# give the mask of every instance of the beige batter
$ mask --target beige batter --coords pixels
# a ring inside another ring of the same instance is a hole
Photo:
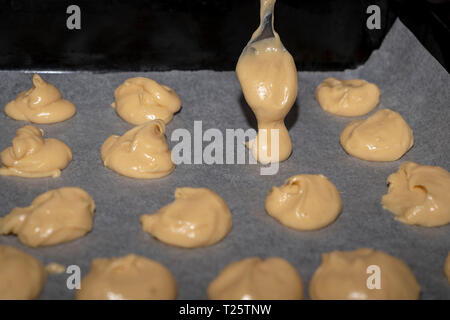
[[[42,290],[46,280],[46,273],[43,265],[39,260],[24,252],[9,246],[0,245],[0,300],[27,300],[37,298]]]
[[[231,228],[232,224],[232,216],[227,204],[221,197],[211,190],[204,188],[186,188],[177,188],[175,191],[175,201],[165,206],[155,213],[151,214],[142,215],[140,219],[144,230],[163,242],[172,245],[186,248],[203,247],[212,245],[220,241],[227,235]]]
[[[3,167],[0,168],[0,175],[9,176],[16,176],[30,178],[53,177],[59,177],[61,174],[61,170],[65,168],[69,164],[72,159],[72,153],[70,148],[65,144],[59,140],[50,138],[48,139],[43,139],[43,131],[31,125],[26,125],[17,130],[16,135],[12,141],[12,145],[1,152],[0,156]]]
[[[326,111],[332,114],[351,117],[365,115],[376,107],[379,103],[380,91],[376,85],[361,79],[342,80],[331,77],[326,79],[317,87],[315,96],[321,107]]]
[[[144,257],[132,254],[118,258],[102,258],[93,260],[90,271],[82,280],[81,285],[81,289],[77,291],[76,299],[81,300],[164,300],[175,299],[177,294],[177,285],[174,277],[168,269],[159,263]]]
[[[21,242],[28,246],[33,247],[53,245],[70,241],[83,236],[92,229],[95,206],[94,201],[84,190],[74,187],[65,187],[48,191],[35,198],[29,207],[22,208],[18,207],[12,210],[11,213],[0,219],[0,234],[6,235],[12,233],[17,234]]]
[[[225,267],[214,281],[208,286],[208,295],[209,299],[220,300],[296,300],[303,299],[303,287],[301,277],[290,263],[281,258],[273,257],[263,260],[258,257],[251,257],[240,261],[234,262]]]
[[[309,175],[305,174],[291,177],[285,181],[285,184],[279,187],[273,187],[267,196],[265,202],[265,208],[269,214],[283,224],[289,227],[300,230],[314,230],[322,228],[332,223],[337,217],[341,211],[342,207],[342,201],[339,193],[336,187],[323,175]]]
[[[316,271],[313,276],[310,283],[310,298],[316,300],[372,300],[376,299],[389,300],[413,300],[419,298],[420,291],[420,287],[414,275],[409,267],[401,260],[381,251],[375,250],[368,248],[363,248],[352,251],[336,251],[322,254],[322,263]],[[373,271],[367,272],[367,268],[373,265],[379,267],[380,283],[380,289],[375,288],[369,289],[367,284],[369,277],[374,275]]]
[[[401,116],[400,114],[389,109],[381,109],[365,120],[355,120],[349,123],[342,132],[340,138],[340,142],[345,151],[353,156],[364,160],[373,161],[394,161],[402,157],[414,144],[413,132],[409,126]]]
[[[434,166],[423,166],[413,162],[404,162],[400,167],[398,171],[390,175],[387,180],[389,185],[387,194],[382,197],[382,204],[384,208],[394,213],[397,220],[407,224],[429,227],[441,226],[450,223],[450,173],[446,170],[440,167]]]
[[[128,79],[114,91],[115,101],[111,106],[114,108],[121,118],[130,123],[137,125],[143,124],[151,120],[160,119],[167,123],[172,119],[174,113],[180,110],[181,104],[180,98],[172,88],[162,85],[151,79],[140,77]]]
[[[21,92],[15,99],[7,104],[4,110],[7,115],[15,120],[19,120],[42,124],[49,124],[64,121],[72,117],[76,112],[76,108],[70,101],[62,99],[62,96],[59,90],[54,86],[46,82],[38,75],[34,74],[32,79],[33,83],[33,87],[26,91]]]
[[[444,272],[446,276],[449,283],[450,285],[450,251],[446,259],[444,267]]]
[[[105,141],[101,148],[101,156],[105,166],[122,175],[138,179],[154,179],[163,177],[168,175],[174,170],[175,166],[171,158],[171,153],[164,135],[165,129],[165,125],[163,121],[158,119],[136,127],[128,131],[122,136],[112,135]]]
[[[257,36],[262,28],[264,17],[269,10],[274,6],[276,0],[261,0],[260,26],[253,34],[247,46],[242,53],[236,67],[236,71],[245,99],[257,118],[258,126],[258,133],[257,138],[248,142],[247,146],[252,152],[255,159],[264,164],[283,161],[289,157],[292,151],[292,145],[287,128],[284,123],[284,118],[292,107],[296,99],[298,91],[298,79],[296,67],[293,59],[289,52],[283,47],[278,34],[274,32],[275,37],[262,40],[250,44]],[[274,133],[274,139],[271,138]],[[278,139],[275,138],[278,133]]]
[[[47,273],[52,274],[60,274],[65,272],[66,271],[66,267],[64,265],[54,262],[52,262],[45,266],[45,269]]]

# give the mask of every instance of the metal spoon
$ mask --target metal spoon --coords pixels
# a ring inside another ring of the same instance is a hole
[[[251,40],[249,44],[269,38],[271,38],[275,37],[274,33],[273,24],[273,6],[269,8],[271,9],[266,11],[262,22],[262,27],[259,28],[260,30],[259,34],[258,34]]]
[[[274,0],[261,0],[260,19],[260,24],[257,30],[253,34],[250,40],[244,49],[243,53],[251,48],[254,52],[255,49],[250,47],[256,42],[267,39],[275,37],[275,32],[273,26],[273,13],[275,2]]]

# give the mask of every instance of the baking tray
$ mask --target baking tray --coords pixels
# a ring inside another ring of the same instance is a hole
[[[78,186],[89,192],[97,206],[93,231],[83,237],[71,242],[49,247],[29,248],[21,244],[15,236],[0,236],[0,242],[23,250],[47,263],[56,262],[66,265],[78,264],[84,275],[88,272],[92,258],[118,256],[134,253],[159,261],[170,269],[177,279],[180,299],[205,299],[207,286],[228,263],[251,256],[280,256],[293,264],[303,278],[307,299],[309,282],[313,273],[320,264],[322,253],[334,250],[350,250],[365,246],[379,249],[402,259],[411,267],[422,288],[421,299],[450,299],[450,288],[443,273],[444,260],[450,248],[450,225],[434,228],[408,226],[394,220],[391,213],[382,209],[380,202],[387,190],[386,179],[404,161],[413,161],[424,164],[450,168],[450,133],[449,126],[450,76],[400,21],[396,21],[379,50],[375,51],[363,66],[342,72],[299,72],[299,96],[286,121],[293,141],[293,153],[288,160],[280,164],[279,173],[273,176],[260,175],[260,164],[238,165],[179,165],[171,175],[161,179],[144,181],[123,177],[104,167],[100,158],[100,146],[110,134],[121,134],[133,127],[119,118],[110,106],[115,88],[129,77],[146,76],[174,88],[183,101],[182,109],[167,126],[166,132],[171,148],[177,143],[169,139],[176,128],[185,128],[193,132],[194,121],[202,120],[203,129],[250,128],[255,125],[255,120],[243,97],[235,72],[183,71],[137,73],[95,73],[85,72],[40,74],[59,88],[65,97],[79,108],[75,117],[62,123],[37,126],[45,130],[45,136],[61,139],[71,147],[74,158],[59,178],[29,179],[14,177],[0,177],[0,216],[6,215],[16,206],[27,206],[38,195],[48,190],[65,186]],[[414,130],[415,146],[399,161],[383,163],[366,162],[347,155],[339,145],[339,133],[352,119],[333,116],[323,111],[314,99],[316,85],[329,76],[344,78],[362,78],[377,84],[382,92],[380,104],[376,110],[387,107],[399,112]],[[173,200],[174,188],[183,186],[211,188],[229,204],[233,217],[233,229],[220,243],[206,248],[184,249],[166,245],[142,231],[138,216],[145,213],[152,213]],[[270,217],[264,210],[264,200],[271,187],[282,184],[286,178],[301,173],[324,174],[337,186],[343,198],[343,211],[335,222],[322,230],[306,232],[289,229]],[[31,87],[31,72],[1,71],[0,105],[5,105],[21,91]],[[49,275],[40,299],[72,299],[75,293],[66,287],[67,274]],[[26,123],[12,120],[0,114],[0,150],[9,146],[16,130]]]

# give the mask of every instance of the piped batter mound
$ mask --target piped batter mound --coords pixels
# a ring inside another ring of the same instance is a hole
[[[114,94],[115,98],[115,102],[111,105],[116,111],[121,118],[130,123],[137,125],[145,123],[151,120],[160,119],[167,123],[171,121],[174,113],[180,110],[181,104],[181,100],[175,91],[168,86],[162,85],[151,79],[140,77],[128,79],[115,90]]]
[[[168,269],[159,263],[144,257],[132,254],[126,256],[117,258],[101,258],[93,260],[90,271],[82,280],[81,285],[81,289],[76,292],[76,299],[81,300],[169,300],[176,299],[177,291],[177,285],[174,277]]]
[[[413,132],[409,126],[399,113],[388,109],[381,109],[365,120],[355,120],[349,123],[342,132],[340,136],[340,142],[345,151],[349,154],[360,159],[370,161],[395,161],[402,157],[414,144]]]
[[[342,209],[342,201],[338,190],[324,175],[309,175],[305,174],[291,177],[285,181],[285,184],[279,187],[273,187],[267,196],[265,202],[265,207],[267,212],[281,223],[289,227],[300,230],[314,230],[322,228],[334,222]]]
[[[262,27],[265,15],[275,4],[275,0],[261,0],[260,26],[254,33],[247,46],[240,56],[236,67],[236,71],[245,99],[255,115],[258,123],[258,133],[257,138],[248,142],[247,146],[252,152],[255,159],[264,164],[284,161],[289,157],[292,151],[292,143],[287,129],[284,122],[285,117],[292,107],[296,99],[298,91],[298,81],[297,70],[293,58],[283,45],[278,34],[274,31],[274,37],[260,40],[250,44],[258,35]]]
[[[208,299],[219,300],[297,300],[303,299],[303,287],[301,277],[290,263],[281,258],[273,257],[263,260],[257,257],[252,257],[240,261],[234,262],[225,267],[214,281],[208,286]]]
[[[70,241],[79,238],[83,236],[92,229],[95,206],[94,200],[84,190],[74,187],[64,187],[62,188],[48,191],[35,198],[29,207],[22,208],[18,207],[12,210],[11,213],[0,219],[0,234],[5,235],[12,233],[18,235],[20,241],[27,246],[33,247],[54,245]]]
[[[24,252],[9,246],[0,245],[0,300],[29,300],[37,298],[41,292],[46,280],[46,273],[43,265],[39,260]]]
[[[175,201],[165,206],[155,213],[143,215],[139,218],[142,224],[143,230],[149,233],[156,238],[165,243],[176,246],[187,248],[203,247],[212,245],[220,241],[227,235],[231,228],[232,224],[232,216],[228,206],[224,200],[214,192],[205,188],[191,188],[185,187],[175,189]]]
[[[450,283],[450,251],[446,259],[444,267],[444,274],[446,275],[449,285]]]
[[[174,170],[175,165],[172,161],[170,151],[164,134],[165,130],[165,125],[163,121],[158,119],[136,127],[126,132],[123,136],[113,135],[108,138],[101,147],[101,156],[105,166],[122,175],[138,179],[154,179],[163,177],[168,175]]]
[[[383,208],[388,210],[395,214],[395,219],[406,224],[428,227],[442,226],[450,223],[450,173],[446,170],[440,167],[434,166],[425,166],[412,162],[404,162],[400,167],[398,171],[390,175],[386,181],[389,185],[387,194],[382,197],[382,202]]]
[[[379,104],[380,91],[378,87],[374,84],[361,79],[342,80],[331,77],[326,79],[317,87],[315,95],[316,99],[324,110],[334,115],[351,117],[365,115],[375,108]]]
[[[27,121],[40,124],[47,124],[65,121],[73,116],[76,112],[76,108],[72,102],[63,99],[60,91],[54,86],[43,80],[38,74],[34,74],[32,79],[33,85],[31,89],[22,92],[12,101],[7,104],[4,111],[10,118],[17,120]]]
[[[45,140],[43,137],[43,131],[31,125],[26,125],[16,131],[16,135],[12,141],[12,145],[1,152],[0,156],[3,167],[0,168],[0,175],[7,176],[16,176],[30,178],[53,177],[60,177],[62,169],[66,168],[72,159],[72,153],[70,148],[65,144],[59,140],[50,138]]]
[[[419,298],[420,291],[420,287],[411,269],[401,260],[381,251],[375,250],[368,248],[362,248],[352,251],[336,251],[322,254],[322,263],[316,271],[311,279],[309,292],[311,299],[318,300],[401,300],[414,300]],[[379,274],[374,274],[372,270],[367,271],[369,266],[374,266],[379,268]],[[378,288],[376,282],[368,278],[372,276],[379,276],[380,281]],[[369,284],[374,287],[369,289]]]

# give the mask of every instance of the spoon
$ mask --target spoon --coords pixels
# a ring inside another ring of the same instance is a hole
[[[260,41],[271,38],[275,38],[275,32],[273,26],[273,13],[275,2],[275,0],[261,0],[260,19],[260,24],[257,30],[253,34],[250,40],[246,46],[243,51],[244,52],[250,49],[254,43]],[[256,49],[252,48],[252,52]]]

